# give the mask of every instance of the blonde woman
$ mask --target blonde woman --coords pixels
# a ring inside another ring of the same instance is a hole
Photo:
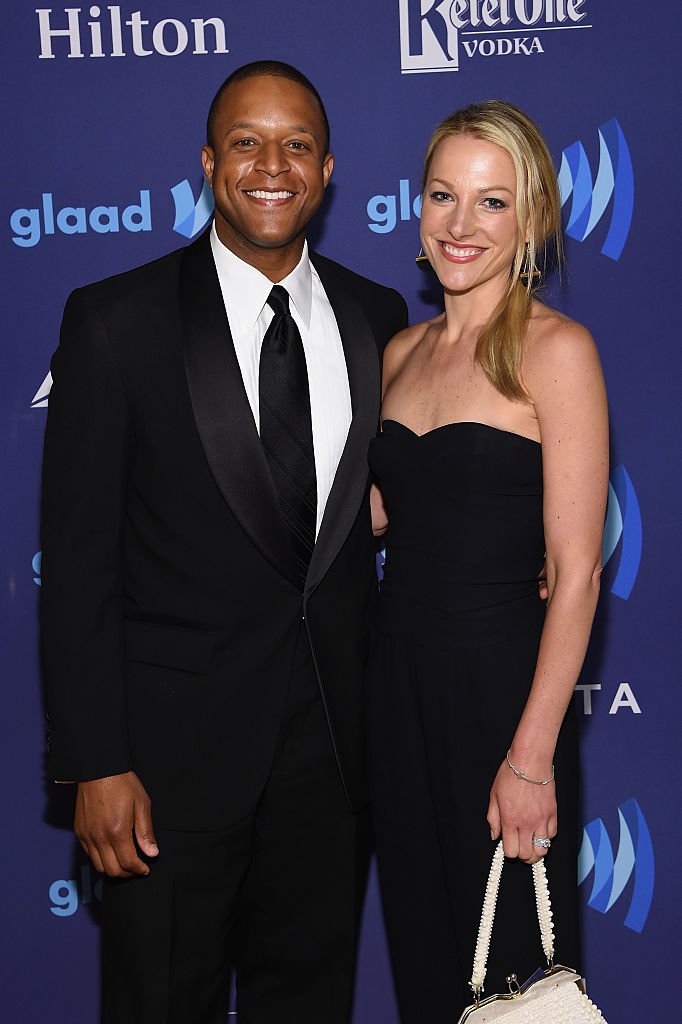
[[[444,313],[397,334],[385,351],[382,433],[372,444],[374,531],[386,534],[387,554],[376,641],[368,686],[370,759],[379,866],[389,943],[403,1024],[456,1020],[466,1001],[478,920],[493,844],[501,836],[507,858],[486,984],[487,993],[506,990],[505,975],[515,970],[521,980],[540,964],[541,954],[528,864],[546,855],[556,916],[558,959],[575,967],[579,960],[576,884],[578,767],[576,727],[571,698],[587,647],[599,589],[601,540],[608,481],[607,409],[597,349],[587,330],[538,301],[534,293],[548,259],[561,256],[560,203],[552,160],[536,124],[510,103],[491,100],[454,113],[436,129],[425,154],[421,245],[444,290]],[[548,602],[540,601],[536,579],[546,552]]]

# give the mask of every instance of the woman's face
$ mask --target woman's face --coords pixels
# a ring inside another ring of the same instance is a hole
[[[503,292],[507,285],[512,264],[516,255],[519,231],[516,210],[516,172],[510,155],[498,145],[469,135],[456,135],[443,140],[437,147],[432,158],[423,198],[421,221],[421,244],[446,291],[463,292],[485,285],[494,292],[499,284]]]

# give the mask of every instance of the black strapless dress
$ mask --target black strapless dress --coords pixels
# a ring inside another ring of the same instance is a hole
[[[396,421],[387,420],[370,449],[370,464],[385,501],[390,521],[378,619],[367,685],[370,771],[379,871],[390,950],[402,1024],[443,1024],[455,1021],[472,996],[468,987],[485,884],[494,847],[486,820],[490,788],[513,737],[532,683],[545,611],[536,580],[544,560],[541,445],[527,438],[478,423],[457,421],[420,436]],[[575,712],[572,706],[563,725],[555,757],[559,832],[546,862],[555,917],[557,961],[575,967],[579,962],[577,898],[578,768]],[[486,994],[508,990],[504,978],[514,971],[522,980],[543,963],[529,866],[508,860],[503,875],[486,982]]]

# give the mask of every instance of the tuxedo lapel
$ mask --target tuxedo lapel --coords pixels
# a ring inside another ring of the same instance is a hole
[[[186,373],[196,423],[209,466],[222,495],[247,534],[275,568],[297,585],[297,570],[292,548],[281,517],[273,484],[245,390],[230,331],[218,278],[211,252],[209,232],[184,250],[181,265],[179,291],[184,340]]]
[[[361,307],[350,292],[340,281],[331,263],[312,255],[312,261],[319,275],[335,315],[343,346],[350,387],[352,410],[352,421],[327,503],[309,568],[304,593],[309,594],[318,585],[342,546],[357,516],[368,482],[367,452],[369,441],[376,433],[379,417],[380,395],[379,359],[376,341]]]

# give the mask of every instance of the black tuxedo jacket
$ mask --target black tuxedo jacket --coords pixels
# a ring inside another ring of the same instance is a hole
[[[338,321],[348,371],[353,413],[350,430],[325,511],[303,594],[235,354],[207,233],[194,243],[150,264],[74,292],[66,305],[59,347],[54,356],[43,473],[42,629],[50,740],[49,773],[55,779],[84,780],[135,770],[150,794],[157,825],[185,829],[218,828],[240,819],[252,809],[268,777],[298,633],[304,618],[342,777],[351,807],[359,808],[366,800],[362,719],[362,669],[376,588],[368,496],[367,446],[378,424],[380,352],[388,338],[406,324],[403,298],[318,255],[311,256]]]

